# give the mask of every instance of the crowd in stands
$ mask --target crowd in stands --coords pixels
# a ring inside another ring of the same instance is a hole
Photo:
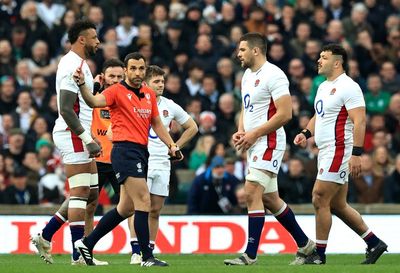
[[[329,43],[340,43],[349,53],[348,74],[360,85],[365,96],[368,118],[361,177],[350,182],[349,201],[361,203],[400,203],[400,0],[375,0],[353,1],[331,0],[184,0],[180,1],[156,0],[44,0],[40,1],[2,0],[0,4],[0,203],[23,204],[60,203],[65,194],[62,163],[52,141],[51,133],[57,114],[57,101],[55,91],[55,75],[59,59],[71,48],[66,32],[77,19],[86,18],[95,23],[101,44],[96,56],[88,61],[93,75],[98,75],[104,61],[113,58],[123,59],[128,52],[138,51],[144,55],[148,63],[159,65],[167,71],[165,95],[183,107],[198,123],[199,133],[188,146],[183,148],[185,160],[173,167],[190,169],[198,175],[193,185],[213,169],[213,159],[223,157],[224,172],[235,177],[235,190],[229,192],[230,203],[240,205],[243,192],[240,182],[244,181],[246,170],[245,155],[235,152],[229,138],[236,130],[237,114],[241,106],[240,85],[243,70],[235,56],[238,40],[245,32],[261,32],[268,41],[267,59],[281,68],[288,75],[293,106],[293,118],[285,127],[287,138],[287,151],[278,177],[281,197],[289,203],[310,203],[312,186],[317,172],[316,159],[318,151],[312,139],[305,150],[292,146],[293,138],[307,123],[314,113],[313,102],[318,86],[325,79],[318,75],[316,63],[322,46]],[[168,202],[174,202],[178,181],[173,173],[171,189],[175,189]],[[181,129],[174,125],[170,132],[177,136]]]

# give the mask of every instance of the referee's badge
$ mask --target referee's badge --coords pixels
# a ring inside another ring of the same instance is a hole
[[[145,96],[147,100],[150,100],[150,94],[146,93]]]

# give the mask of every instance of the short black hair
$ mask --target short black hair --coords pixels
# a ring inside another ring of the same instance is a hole
[[[145,80],[146,82],[152,78],[152,77],[159,76],[163,76],[165,75],[165,71],[160,67],[156,65],[151,65],[147,67],[145,76]]]
[[[245,34],[240,38],[239,42],[240,41],[246,41],[251,49],[255,47],[258,47],[265,56],[267,49],[266,41],[265,37],[260,34],[261,33],[254,32],[250,32]]]
[[[321,52],[327,51],[332,53],[332,55],[341,56],[343,61],[342,65],[344,70],[348,71],[347,70],[348,66],[348,56],[346,50],[341,45],[337,44],[329,44],[322,47]]]
[[[102,70],[102,71],[104,74],[106,70],[110,67],[119,67],[123,68],[125,67],[123,62],[116,58],[111,58],[113,59],[106,60],[103,65]]]
[[[145,59],[143,55],[141,53],[137,52],[132,52],[134,53],[130,53],[125,57],[124,62],[125,67],[129,66],[128,65],[129,60],[131,59],[138,60],[143,59],[145,62]]]
[[[96,26],[91,22],[87,20],[78,20],[72,25],[68,32],[68,38],[71,44],[74,44],[83,31],[90,29],[92,29],[96,30]]]

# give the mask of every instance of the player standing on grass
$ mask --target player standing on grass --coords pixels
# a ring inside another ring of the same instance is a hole
[[[99,194],[105,183],[109,182],[112,186],[115,192],[119,194],[119,186],[111,165],[110,158],[112,144],[105,134],[109,127],[110,123],[109,112],[109,108],[95,108],[93,112],[92,133],[102,145],[101,155],[95,158],[98,171],[99,183]],[[69,197],[63,203],[60,208],[42,231],[42,233],[32,236],[32,241],[37,247],[43,251],[43,259],[49,263],[54,263],[50,253],[51,247],[51,241],[53,236],[68,219],[68,209]],[[103,71],[101,75],[96,76],[94,86],[94,92],[97,93],[112,85],[121,81],[124,76],[124,65],[119,59],[109,59],[103,65]],[[87,235],[93,230],[93,215],[97,205],[97,198],[87,206],[87,216],[85,220],[85,235]],[[80,256],[78,260],[73,260],[71,264],[85,264],[84,259]],[[98,265],[106,265],[109,263],[94,259],[94,263]],[[87,217],[92,217],[91,220]]]
[[[164,204],[165,199],[169,194],[169,186],[171,165],[168,153],[168,148],[158,137],[151,128],[149,135],[149,142],[148,146],[149,154],[149,167],[147,177],[147,184],[149,188],[151,201],[151,208],[149,216],[150,242],[150,246],[153,250],[158,230],[160,212]],[[164,89],[164,77],[165,73],[159,66],[151,65],[146,70],[145,82],[155,93],[158,105],[159,114],[165,128],[169,130],[172,121],[174,120],[180,124],[184,130],[181,136],[176,143],[181,148],[192,139],[198,130],[197,125],[193,119],[178,105],[171,100],[167,99],[162,96]],[[133,225],[133,221],[129,218],[129,227],[131,234],[131,245],[132,249],[131,264],[140,264],[142,260],[140,253],[140,247],[138,243]]]
[[[81,95],[80,86],[74,81],[73,74],[78,67],[86,76],[87,80],[84,84],[88,90],[93,90],[93,77],[85,60],[96,53],[100,42],[97,36],[95,25],[88,21],[77,21],[68,32],[68,37],[71,44],[71,49],[66,55],[62,57],[58,66],[56,77],[56,87],[59,116],[53,130],[54,143],[61,153],[70,189],[70,198],[64,202],[59,211],[54,215],[41,234],[33,235],[31,240],[38,250],[42,258],[48,263],[54,263],[51,254],[51,237],[62,225],[68,218],[70,227],[72,243],[81,238],[84,234],[85,225],[93,228],[93,217],[98,197],[98,181],[96,165],[92,158],[100,154],[101,149],[91,135],[92,109],[86,104]],[[79,264],[79,253],[73,246],[72,264]],[[67,217],[64,216],[67,208]],[[108,263],[98,262],[102,265]]]
[[[142,85],[145,74],[146,66],[144,57],[138,52],[127,54],[124,61],[125,67],[125,80],[104,90],[101,94],[94,96],[84,84],[86,77],[79,68],[75,73],[74,77],[81,89],[85,101],[92,107],[109,107],[111,116],[113,149],[111,155],[111,162],[120,186],[120,199],[117,207],[103,216],[94,230],[85,238],[76,242],[75,246],[83,256],[87,265],[93,265],[93,248],[98,241],[122,221],[135,213],[134,225],[142,253],[142,266],[167,266],[168,264],[155,258],[149,245],[149,234],[148,217],[150,209],[150,194],[146,182],[148,166],[148,151],[147,147],[150,125],[164,144],[168,145],[170,154],[183,160],[183,156],[178,147],[174,142],[160,120],[155,93],[149,88]]]
[[[332,221],[332,213],[338,217],[362,238],[367,243],[366,259],[361,263],[366,264],[373,264],[387,249],[387,245],[376,236],[365,223],[360,214],[347,204],[348,180],[349,172],[354,177],[360,176],[361,162],[360,157],[363,151],[366,122],[365,104],[362,91],[358,84],[345,74],[345,69],[347,62],[347,54],[344,48],[338,45],[332,44],[323,48],[318,61],[318,73],[328,78],[319,86],[314,105],[316,113],[302,132],[295,137],[293,144],[305,146],[307,138],[314,136],[315,142],[319,149],[318,166],[319,170],[313,190],[313,203],[316,214],[316,252],[305,259],[307,264],[325,264],[326,260],[325,252]]]
[[[250,265],[256,263],[259,242],[265,219],[265,209],[268,209],[293,237],[299,247],[296,258],[291,264],[295,265],[304,263],[305,257],[313,252],[316,244],[306,236],[298,224],[292,211],[284,201],[280,198],[278,193],[277,176],[286,146],[286,138],[283,125],[289,121],[292,116],[291,97],[289,91],[289,82],[283,71],[266,60],[266,45],[265,38],[258,33],[247,33],[241,37],[238,47],[238,57],[241,62],[242,67],[246,68],[241,84],[242,100],[242,109],[237,132],[231,137],[237,150],[242,151],[247,151],[247,161],[249,165],[249,172],[246,177],[245,185],[248,213],[248,241],[246,250],[240,257],[233,259],[227,259],[223,262],[228,265]]]

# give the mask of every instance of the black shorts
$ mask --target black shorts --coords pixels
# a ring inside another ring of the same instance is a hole
[[[112,186],[115,193],[119,195],[120,189],[120,187],[117,179],[116,178],[115,173],[112,167],[111,163],[96,162],[98,172],[99,188],[99,193],[103,187],[108,183]]]
[[[111,154],[111,158],[112,166],[116,175],[117,180],[120,184],[124,183],[127,177],[143,178],[147,178],[148,165],[148,161],[149,155],[148,150],[146,146],[131,142],[114,142]]]

